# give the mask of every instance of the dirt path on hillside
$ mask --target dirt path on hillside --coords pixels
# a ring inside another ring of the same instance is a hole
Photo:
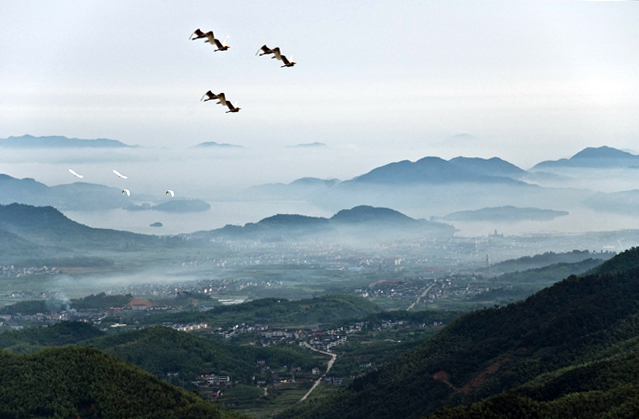
[[[328,363],[327,367],[326,372],[317,379],[313,386],[309,390],[298,402],[301,402],[308,398],[314,390],[321,382],[323,378],[327,375],[334,363],[338,355],[328,352],[322,351],[312,347],[305,342],[304,341],[303,345],[308,348],[314,351],[331,356],[331,360]]]

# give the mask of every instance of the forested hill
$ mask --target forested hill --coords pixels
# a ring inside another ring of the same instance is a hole
[[[237,305],[220,306],[204,312],[185,312],[173,314],[148,315],[143,321],[150,323],[160,323],[164,321],[183,323],[205,321],[212,327],[227,327],[242,323],[251,324],[267,323],[272,327],[292,327],[298,325],[312,325],[331,324],[343,319],[350,319],[357,318],[381,311],[378,306],[364,298],[344,295],[331,295],[309,299],[290,301],[286,299],[268,298],[255,300]]]
[[[536,380],[537,390],[526,393],[523,386],[520,393],[506,393],[508,403],[494,407],[495,416],[450,416],[455,417],[502,417],[507,418],[548,417],[519,415],[517,397],[528,399],[528,404],[547,402],[569,398],[575,407],[579,405],[569,393],[593,390],[609,392],[591,400],[595,403],[601,402],[604,409],[627,403],[635,407],[635,417],[639,417],[639,395],[629,387],[628,377],[639,374],[634,358],[639,347],[639,248],[633,248],[610,260],[608,266],[623,265],[623,270],[611,269],[612,273],[597,273],[580,277],[572,276],[522,301],[505,307],[476,311],[456,320],[434,337],[388,366],[358,379],[346,390],[324,402],[303,404],[283,414],[280,418],[386,418],[390,417],[421,418],[448,405],[467,405]],[[578,380],[573,387],[552,387],[552,373],[566,384],[571,383],[566,368],[574,370]],[[611,368],[619,371],[618,375],[607,376],[604,371]],[[623,363],[634,370],[625,371],[620,367]],[[595,371],[582,365],[591,363]],[[556,417],[580,417],[560,414]]]
[[[92,348],[65,347],[45,350],[29,355],[14,355],[6,351],[0,351],[0,418],[43,418],[48,417],[71,418],[197,418],[244,418],[244,416],[231,412],[223,411],[216,405],[206,402],[197,396],[165,382],[123,361]]]

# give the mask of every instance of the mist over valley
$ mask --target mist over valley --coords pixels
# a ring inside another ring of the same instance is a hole
[[[1,3],[0,10],[0,418],[361,419],[629,419],[639,417],[639,114],[639,31],[637,2],[338,2],[165,2],[29,1]]]

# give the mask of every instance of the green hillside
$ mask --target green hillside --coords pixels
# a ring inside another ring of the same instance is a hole
[[[149,323],[159,323],[163,321],[182,322],[207,322],[210,327],[227,327],[242,323],[251,324],[268,324],[273,327],[290,327],[303,325],[307,326],[315,324],[331,324],[344,319],[351,319],[363,317],[381,310],[377,305],[363,298],[343,295],[332,295],[309,299],[290,301],[285,299],[269,298],[255,300],[237,305],[219,306],[204,312],[186,312],[174,314],[151,315],[139,320]]]
[[[0,352],[0,417],[7,418],[177,418],[237,418],[244,417],[233,412],[222,411],[217,405],[207,403],[197,396],[170,385],[149,374],[114,357],[92,348],[65,347],[45,350],[29,355],[15,355],[5,351]]]
[[[168,372],[180,372],[180,384],[185,385],[200,374],[230,375],[234,379],[248,380],[250,376],[255,373],[257,360],[264,360],[271,366],[292,365],[301,366],[311,369],[313,361],[307,351],[297,347],[279,347],[259,348],[248,346],[230,346],[223,343],[206,340],[190,334],[163,327],[154,327],[116,335],[105,336],[83,342],[82,344],[94,346],[152,373],[159,377],[166,377]]]
[[[520,302],[504,307],[473,312],[458,319],[420,347],[385,367],[356,380],[347,390],[324,402],[303,404],[279,416],[301,418],[386,418],[391,417],[420,418],[447,405],[471,404],[510,389],[515,389],[535,379],[543,380],[544,375],[597,362],[622,362],[624,357],[633,357],[639,346],[639,248],[633,248],[612,259],[608,266],[624,265],[625,270],[579,277],[572,276]],[[612,391],[602,403],[612,408],[611,399],[620,402],[626,388],[621,380],[610,383],[603,391]],[[494,417],[517,417],[517,403],[496,411],[504,415]],[[596,378],[584,380],[584,385],[598,386]],[[574,397],[571,391],[566,395],[556,394],[557,398]],[[628,373],[638,375],[639,370],[635,369]],[[634,399],[628,399],[628,403],[635,403]]]
[[[34,327],[21,330],[11,331],[0,333],[0,348],[8,349],[15,353],[27,353],[51,346],[58,346],[71,345],[89,339],[95,338],[104,335],[105,333],[88,324],[80,322],[63,322],[47,327]]]

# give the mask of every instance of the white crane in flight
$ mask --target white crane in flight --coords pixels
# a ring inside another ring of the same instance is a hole
[[[116,170],[113,170],[113,173],[117,175],[119,177],[125,179],[127,179],[127,176],[125,176],[120,173]]]
[[[83,178],[83,176],[75,172],[74,170],[70,169],[69,168],[69,172],[74,175],[74,176],[79,178]]]
[[[122,191],[122,195],[127,194],[125,195],[130,196],[130,191],[127,189],[123,189]]]

